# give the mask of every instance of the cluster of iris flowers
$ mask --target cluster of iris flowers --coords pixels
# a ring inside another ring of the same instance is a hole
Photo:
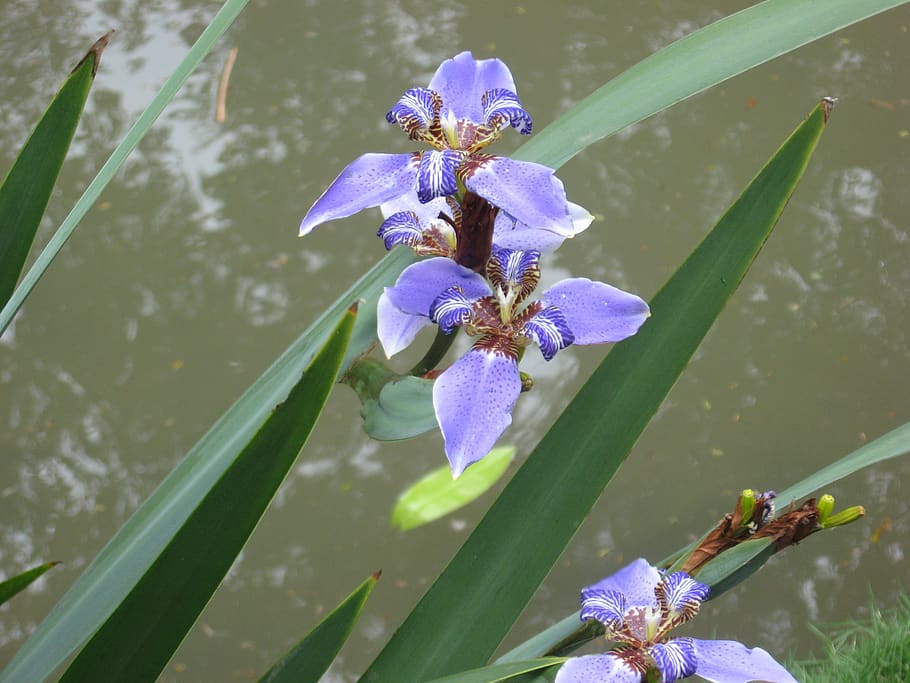
[[[568,345],[616,342],[635,334],[650,314],[647,303],[635,295],[587,278],[566,278],[535,297],[542,253],[554,251],[563,241],[587,229],[594,217],[567,199],[563,184],[547,166],[482,153],[509,125],[525,136],[532,132],[532,119],[522,106],[509,69],[498,59],[475,60],[467,51],[442,63],[426,88],[409,88],[386,115],[388,122],[398,124],[413,141],[428,144],[432,149],[402,154],[364,154],[347,166],[314,204],[301,222],[300,235],[306,235],[319,225],[378,205],[385,219],[377,233],[388,249],[404,244],[426,258],[404,269],[394,286],[385,288],[378,302],[378,338],[389,358],[408,346],[423,327],[436,325],[441,335],[451,335],[460,327],[475,340],[469,351],[435,378],[432,401],[453,475],[458,477],[468,466],[484,457],[510,424],[512,410],[524,386],[518,365],[528,344],[536,344],[547,362]],[[670,683],[696,674],[715,683],[746,683],[751,680],[796,683],[792,676],[762,649],[748,649],[737,642],[668,637],[669,630],[693,618],[710,589],[683,572],[664,575],[641,559],[582,592],[582,619],[600,620],[614,648],[607,653],[569,659],[556,676],[556,683]]]

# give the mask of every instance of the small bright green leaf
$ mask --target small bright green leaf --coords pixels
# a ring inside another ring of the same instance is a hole
[[[305,638],[270,668],[264,676],[259,679],[259,683],[317,683],[329,667],[344,643],[348,638],[368,598],[382,572],[376,572],[324,618]]]
[[[504,474],[515,454],[515,448],[511,446],[493,448],[485,457],[470,467],[458,479],[453,479],[450,467],[445,465],[433,471],[405,490],[392,512],[392,524],[402,530],[406,531],[435,520],[473,501],[485,492]]]
[[[381,389],[378,400],[369,399],[364,402],[361,414],[364,420],[364,428],[368,435],[376,440],[391,441],[411,438],[438,428],[432,401],[433,381],[411,376],[406,376],[390,382]]]
[[[60,681],[69,683],[118,681],[124,683],[154,682],[207,603],[261,517],[307,439],[336,380],[353,327],[355,312],[350,309],[284,402],[273,409],[273,413],[186,520],[140,580],[72,662]]]
[[[651,301],[652,316],[635,336],[616,345],[514,476],[464,545],[360,680],[425,680],[484,664],[511,627],[655,413],[768,238],[805,169],[827,122],[830,103],[822,102],[778,150],[702,242]]]
[[[22,573],[0,582],[0,604],[4,603],[27,587],[50,569],[61,563],[57,562],[49,562],[28,570]]]
[[[567,658],[559,657],[548,657],[521,662],[512,662],[504,664],[499,664],[463,672],[435,679],[428,683],[495,683],[508,680],[525,674],[546,669],[564,663]]]
[[[0,307],[6,304],[13,291],[46,208],[81,115],[103,51],[111,38],[111,31],[97,41],[74,69],[50,104],[17,157],[0,187]]]

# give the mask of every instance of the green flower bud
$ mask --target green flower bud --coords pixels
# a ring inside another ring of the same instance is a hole
[[[756,499],[754,490],[750,489],[746,489],[742,491],[739,503],[742,517],[741,526],[745,527],[750,525],[754,511]]]
[[[821,524],[825,528],[829,528],[844,525],[855,521],[865,515],[865,510],[863,506],[857,505],[845,509],[840,512],[828,517],[825,523]]]
[[[825,526],[826,521],[831,513],[833,512],[835,501],[834,497],[829,494],[824,494],[818,501],[817,506],[819,513],[818,521],[821,526]]]

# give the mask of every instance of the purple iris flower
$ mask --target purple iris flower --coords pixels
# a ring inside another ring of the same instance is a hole
[[[616,648],[604,654],[570,658],[559,670],[554,683],[640,683],[656,670],[662,683],[669,683],[695,675],[716,683],[747,683],[751,681],[765,681],[769,683],[797,683],[796,679],[762,648],[749,649],[737,641],[703,640],[685,637],[667,638],[669,631],[693,618],[708,595],[710,588],[681,571],[664,576],[644,559],[638,559],[611,576],[582,590],[581,620],[595,619],[605,625],[607,639],[618,644]]]
[[[459,476],[466,467],[485,456],[511,422],[511,413],[522,387],[518,363],[525,347],[534,341],[547,361],[570,344],[589,344],[619,341],[635,333],[649,315],[649,308],[641,298],[603,283],[583,278],[565,279],[544,292],[541,299],[527,303],[539,280],[539,252],[499,249],[492,255],[486,267],[487,279],[447,258],[432,258],[405,268],[394,287],[386,288],[378,304],[378,337],[389,357],[409,344],[424,325],[435,323],[447,334],[460,326],[477,339],[470,350],[437,378],[433,390],[434,410],[445,441],[445,448],[454,476]]]
[[[441,63],[427,88],[409,88],[385,117],[391,123],[398,123],[411,139],[429,144],[433,150],[401,154],[365,154],[347,166],[311,208],[301,223],[300,235],[306,234],[323,222],[349,216],[365,208],[374,207],[414,191],[424,204],[438,197],[455,195],[462,185],[523,223],[569,235],[574,232],[563,185],[550,168],[539,164],[485,154],[480,151],[500,136],[503,128],[510,126],[526,135],[531,133],[531,120],[518,99],[515,85],[508,67],[498,59],[475,60],[469,51]]]

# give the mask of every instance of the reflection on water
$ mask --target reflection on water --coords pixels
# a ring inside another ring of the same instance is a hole
[[[426,82],[440,60],[464,49],[505,58],[539,130],[601,83],[666,43],[729,12],[729,2],[516,4],[362,1],[356,8],[314,2],[291,6],[253,3],[185,88],[89,214],[0,346],[0,571],[11,573],[52,558],[65,563],[0,612],[0,662],[5,662],[111,535],[217,417],[348,284],[381,256],[375,212],[322,226],[303,241],[294,236],[305,209],[348,161],[364,151],[407,151],[412,145],[382,117],[406,87]],[[576,609],[577,590],[640,554],[656,560],[702,531],[728,508],[737,489],[781,488],[910,418],[905,379],[910,368],[906,292],[910,290],[908,81],[896,65],[906,62],[909,13],[901,9],[773,62],[591,147],[559,171],[573,199],[597,215],[597,223],[545,262],[545,277],[589,276],[650,297],[819,97],[836,94],[841,100],[816,157],[774,236],[662,409],[519,623],[510,644]],[[388,515],[400,488],[443,462],[441,439],[435,433],[400,445],[369,442],[361,432],[355,396],[341,386],[269,513],[164,676],[164,681],[252,680],[371,571],[385,572],[347,649],[326,680],[349,681],[365,666],[474,526],[491,498],[425,529],[403,534],[389,528]],[[0,37],[19,63],[0,75],[0,168],[5,168],[64,73],[102,32],[117,27],[38,240],[43,246],[94,173],[218,7],[218,2],[13,2],[0,6]],[[867,505],[866,521],[810,540],[774,561],[745,586],[707,605],[696,628],[760,644],[780,654],[817,646],[806,625],[864,614],[869,588],[886,603],[907,581],[907,463],[898,459],[830,487],[841,503]],[[538,390],[521,397],[508,438],[526,455],[602,357],[602,348],[578,348],[561,353],[558,366],[528,356]],[[237,46],[225,124],[214,123],[215,92],[224,59]],[[506,153],[520,142],[508,135],[497,150]]]

